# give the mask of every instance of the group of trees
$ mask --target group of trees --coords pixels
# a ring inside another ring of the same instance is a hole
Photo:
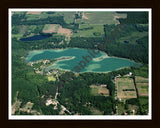
[[[123,19],[125,18],[119,18],[120,23],[123,24],[148,24],[148,16],[149,16],[148,12],[117,12],[118,13],[125,13],[126,14],[127,13],[127,18]]]
[[[96,47],[96,45],[103,44],[104,44],[105,41],[103,37],[71,37],[70,44],[69,42],[69,47],[73,47],[86,48],[95,49]]]
[[[60,79],[60,80],[58,84],[60,94],[58,97],[59,102],[64,105],[74,114],[78,113],[79,114],[84,115],[88,115],[93,114],[90,109],[92,107],[93,107],[103,112],[103,114],[108,115],[110,115],[112,111],[115,111],[114,100],[114,85],[111,80],[111,75],[106,74],[88,73],[83,73],[76,77],[72,72],[67,72],[58,78]],[[107,87],[110,91],[110,95],[109,97],[99,96],[94,96],[91,94],[91,90],[90,85],[93,84],[107,84]]]
[[[104,26],[105,36],[105,43],[100,43],[97,48],[100,50],[105,51],[108,55],[121,57],[131,59],[136,61],[139,62],[143,63],[148,64],[148,35],[140,38],[138,39],[133,43],[123,43],[127,41],[124,40],[123,42],[118,41],[123,37],[127,37],[130,36],[133,32],[137,32],[147,31],[147,26],[141,26],[134,24],[129,24],[121,25],[121,24],[116,26],[112,25],[106,25]]]
[[[18,96],[17,97],[22,103],[20,107],[22,108],[27,102],[31,102],[34,103],[33,108],[34,109],[38,111],[40,111],[43,106],[45,105],[46,99],[50,96],[55,96],[57,86],[56,85],[54,82],[49,82],[47,78],[39,74],[35,74],[32,67],[28,66],[23,60],[21,57],[26,54],[26,50],[21,47],[20,46],[23,45],[24,44],[20,44],[19,47],[19,49],[15,49],[15,45],[13,45],[12,52],[12,103],[14,103],[17,92],[18,92]],[[44,94],[45,95],[44,100],[41,98]],[[15,43],[14,41],[13,44]],[[43,114],[43,111],[42,112]]]
[[[14,14],[12,17],[12,26],[15,25],[37,25],[52,24],[62,24],[60,25],[65,24],[64,17],[62,16],[52,16],[54,17],[49,16],[46,18],[44,18],[40,20],[26,20],[28,19],[24,16],[26,15]]]

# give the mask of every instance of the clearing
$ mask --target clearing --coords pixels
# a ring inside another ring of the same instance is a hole
[[[117,93],[117,98],[137,98],[137,96],[133,80],[132,78],[116,78]]]
[[[90,109],[92,113],[92,115],[103,115],[104,112],[97,109],[93,107],[90,107]]]
[[[108,85],[92,85],[90,86],[91,90],[91,94],[95,96],[109,96],[109,90],[105,87]]]
[[[68,37],[72,37],[71,36],[72,33],[70,29],[62,28],[62,26],[60,26],[58,30],[58,34],[64,34]]]
[[[71,30],[66,28],[62,28],[62,26],[58,24],[45,24],[44,29],[43,27],[43,32],[46,33],[53,33],[53,32],[58,34],[61,35],[65,35],[66,37],[66,39],[67,37],[69,41],[72,34],[72,31]]]
[[[12,112],[10,113],[15,114],[16,110],[17,112],[18,110],[19,109],[22,102],[17,99],[18,94],[19,92],[17,90],[16,95],[14,99],[15,101],[11,108],[12,108]]]
[[[44,28],[43,29],[43,33],[54,33],[52,32],[56,33],[57,32],[60,25],[58,24],[45,24]]]
[[[148,90],[149,89],[148,78],[140,77],[141,76],[136,76],[135,79],[138,91],[140,97],[141,96],[148,96],[149,95]]]

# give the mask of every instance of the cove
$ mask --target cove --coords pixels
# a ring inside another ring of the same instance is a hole
[[[66,49],[62,49],[44,50],[38,50],[30,51],[25,59],[26,62],[32,62],[44,59],[58,59],[54,64],[46,68],[49,70],[52,69],[61,69],[71,71],[74,67],[78,65],[79,63],[83,58],[83,56],[85,56],[89,55],[88,51],[87,49],[75,48],[68,48]],[[95,56],[80,72],[80,73],[87,72],[107,72],[116,70],[121,68],[134,66],[138,67],[142,65],[128,59],[121,58],[115,57],[110,57],[105,53],[101,51],[96,55]],[[59,59],[60,58],[68,58],[66,59]]]
[[[30,37],[24,38],[19,39],[22,41],[33,41],[42,40],[50,37],[52,35],[35,35]]]

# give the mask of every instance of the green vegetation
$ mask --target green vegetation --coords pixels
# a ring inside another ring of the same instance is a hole
[[[49,76],[48,79],[48,81],[56,81],[56,78],[53,76]]]
[[[98,45],[98,49],[102,50],[108,53],[108,55],[118,56],[120,57],[127,58],[143,63],[148,64],[148,36],[146,32],[140,32],[144,34],[142,34],[137,30],[136,25],[132,24],[128,24],[122,25],[121,24],[114,27],[115,26],[110,26],[106,25],[104,29],[105,31],[106,40],[104,44],[102,44]],[[136,36],[136,40],[130,40],[132,39],[132,35],[133,35]],[[140,35],[138,36],[135,35]],[[111,31],[113,32],[110,32]]]
[[[149,104],[148,106],[149,102],[149,101],[148,97],[142,96],[144,97],[140,96],[142,97],[139,97],[139,101],[141,106],[141,113],[144,115],[148,114],[149,110],[149,106],[148,108]]]
[[[125,24],[148,24],[148,12],[118,12],[116,13],[124,14],[122,13],[126,14],[127,13],[127,18],[126,19],[120,18],[119,19],[120,23]]]
[[[83,13],[82,14],[82,19],[78,19],[77,22],[79,23],[90,24],[94,24],[98,25],[99,23],[99,25],[110,24],[117,24],[119,23],[117,19],[116,21],[116,18],[126,18],[126,14],[119,14],[115,12],[85,12]]]
[[[92,25],[82,24],[79,29],[75,34],[74,32],[72,37],[102,37],[103,34],[104,36],[104,32],[103,25]]]

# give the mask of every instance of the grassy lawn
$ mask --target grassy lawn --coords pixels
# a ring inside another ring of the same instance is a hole
[[[118,78],[116,79],[117,91],[117,97],[120,98],[137,98],[137,97],[134,84],[133,81],[133,79],[131,78]],[[134,89],[134,91],[122,91],[125,89]]]
[[[48,81],[56,81],[56,78],[53,76],[48,76]]]
[[[103,25],[91,25],[84,24],[80,25],[80,31],[79,29],[77,33],[73,33],[72,37],[102,37],[103,34],[104,36],[104,29]],[[94,33],[98,33],[98,35],[94,35]]]

